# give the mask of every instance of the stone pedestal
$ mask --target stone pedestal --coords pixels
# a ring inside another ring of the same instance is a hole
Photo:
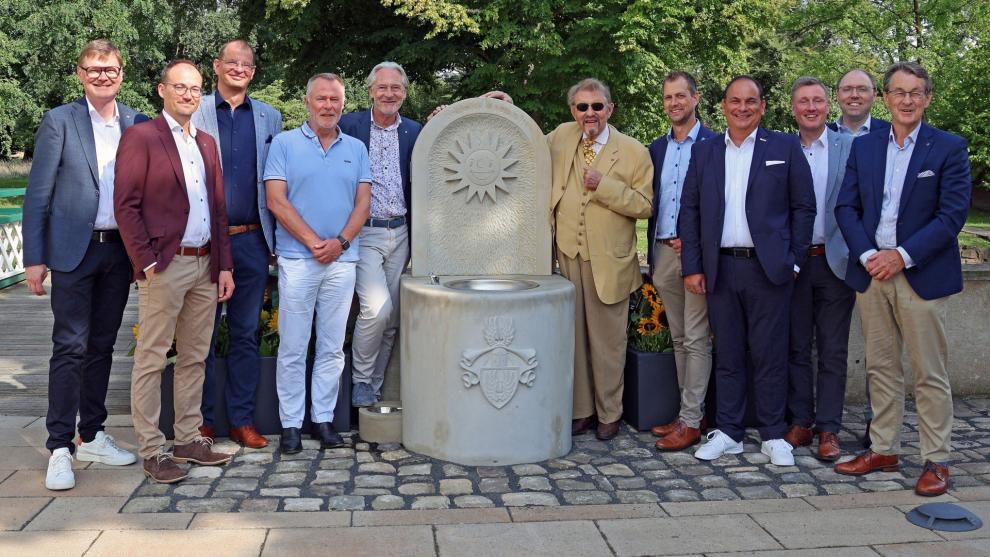
[[[401,351],[403,423],[403,443],[408,449],[434,457],[465,465],[507,465],[541,461],[562,456],[571,450],[574,323],[574,285],[560,276],[507,276],[488,278],[468,277],[403,277],[401,288]]]

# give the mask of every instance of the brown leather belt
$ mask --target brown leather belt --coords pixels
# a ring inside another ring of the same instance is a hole
[[[176,252],[177,255],[188,256],[194,256],[199,257],[206,256],[210,254],[210,244],[208,243],[201,247],[184,247],[180,246]]]
[[[673,247],[673,243],[679,239],[675,237],[675,238],[662,239],[658,239],[657,242],[658,243],[672,247]]]
[[[243,233],[260,229],[260,224],[249,224],[245,225],[228,226],[228,234],[232,236]]]
[[[808,256],[823,256],[826,252],[824,244],[818,244],[816,245],[811,245],[808,250]]]

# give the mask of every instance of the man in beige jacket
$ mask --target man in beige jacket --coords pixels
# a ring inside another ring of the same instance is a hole
[[[616,436],[622,412],[623,377],[629,295],[643,284],[636,249],[635,219],[647,219],[651,214],[653,167],[647,149],[636,140],[622,134],[607,123],[614,109],[608,87],[596,79],[584,79],[568,91],[568,102],[575,121],[562,124],[548,135],[552,166],[552,187],[551,208],[560,270],[576,287],[574,391],[572,434],[579,434],[597,424],[597,439],[608,440]]]

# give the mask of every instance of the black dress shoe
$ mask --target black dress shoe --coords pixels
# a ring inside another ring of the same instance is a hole
[[[300,428],[291,427],[293,428],[283,428],[281,437],[280,446],[281,451],[286,454],[294,454],[299,453],[302,449]]]
[[[321,449],[327,449],[341,447],[345,445],[343,438],[334,430],[330,422],[315,423],[314,426],[315,433],[311,436],[315,439],[318,439],[321,443]]]

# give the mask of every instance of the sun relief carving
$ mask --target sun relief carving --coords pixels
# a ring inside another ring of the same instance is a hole
[[[488,132],[468,132],[454,139],[454,147],[447,152],[454,161],[445,165],[444,169],[450,173],[444,181],[453,184],[452,194],[468,188],[466,203],[470,202],[475,195],[482,204],[485,197],[489,197],[493,203],[496,202],[496,191],[500,190],[504,193],[510,193],[509,185],[505,181],[513,181],[518,177],[510,170],[519,160],[508,156],[514,145],[511,141],[501,139],[495,132]]]

